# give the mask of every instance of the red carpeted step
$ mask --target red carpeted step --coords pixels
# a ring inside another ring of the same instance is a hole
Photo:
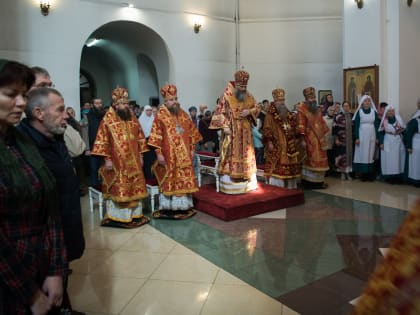
[[[199,192],[194,193],[194,201],[195,209],[199,210],[226,221],[229,221],[256,215],[298,205],[304,203],[304,195],[302,191],[293,189],[292,190],[270,185],[259,183],[259,188],[246,194],[234,195],[230,195],[216,192],[214,185],[205,185],[200,188]]]

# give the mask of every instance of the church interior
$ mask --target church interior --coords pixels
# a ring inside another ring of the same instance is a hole
[[[141,105],[161,103],[159,88],[168,83],[177,84],[179,101],[183,109],[206,104],[212,111],[226,84],[238,69],[244,69],[250,73],[248,89],[258,101],[270,98],[272,89],[282,87],[286,92],[286,105],[290,109],[303,99],[302,88],[313,85],[318,93],[330,91],[337,102],[347,100],[350,80],[346,73],[360,75],[366,67],[375,67],[372,97],[375,101],[391,103],[407,121],[416,110],[420,80],[420,35],[420,0],[304,0],[300,1],[270,0],[251,1],[247,0],[133,0],[129,3],[113,0],[23,0],[0,2],[0,66],[9,60],[47,68],[56,89],[63,94],[66,105],[78,109],[86,101],[99,96],[107,106],[111,103],[111,91],[117,86],[127,87],[131,99]],[[419,188],[403,184],[391,185],[382,181],[365,182],[327,177],[328,189],[304,191],[305,203],[290,207],[280,206],[274,211],[226,222],[201,211],[190,220],[151,220],[149,224],[130,230],[101,227],[97,204],[91,209],[88,194],[81,198],[86,249],[82,258],[72,263],[69,290],[73,308],[91,315],[131,314],[248,315],[344,315],[350,313],[375,267],[383,258],[393,236],[419,197]],[[205,176],[204,181],[214,183],[213,177]],[[361,97],[361,91],[355,94],[356,99]]]

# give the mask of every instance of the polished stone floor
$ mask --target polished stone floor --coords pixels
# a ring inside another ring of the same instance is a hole
[[[380,182],[343,181],[328,177],[329,188],[321,191],[305,191],[305,204],[235,221],[225,222],[203,213],[185,221],[154,220],[148,225],[132,230],[99,227],[98,208],[91,214],[87,197],[82,198],[84,225],[87,248],[83,258],[72,263],[73,273],[70,278],[70,295],[75,309],[91,314],[136,314],[159,315],[175,314],[198,315],[282,315],[300,314],[317,315],[335,315],[348,314],[351,309],[350,301],[358,297],[375,265],[383,258],[382,253],[413,203],[420,194],[420,189],[405,185],[391,185]]]

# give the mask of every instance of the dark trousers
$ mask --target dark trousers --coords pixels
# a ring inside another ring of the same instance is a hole
[[[254,148],[255,152],[256,160],[256,164],[259,165],[263,165],[264,163],[264,149],[263,147],[261,148]]]
[[[101,157],[91,155],[90,158],[90,186],[95,187],[100,186],[101,184],[101,182],[98,171],[103,162],[103,158]]]

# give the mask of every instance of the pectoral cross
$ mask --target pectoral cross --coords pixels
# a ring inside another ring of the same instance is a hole
[[[176,129],[176,133],[179,134],[183,134],[184,130],[177,122]]]
[[[283,125],[283,129],[287,131],[291,128],[288,122],[284,122]]]

